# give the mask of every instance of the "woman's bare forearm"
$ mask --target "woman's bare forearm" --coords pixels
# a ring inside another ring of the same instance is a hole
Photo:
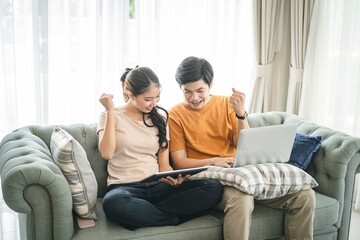
[[[100,132],[99,136],[99,149],[103,158],[107,160],[111,159],[115,151],[116,144],[115,129],[114,114],[113,110],[108,110],[107,113],[105,123],[104,130]]]

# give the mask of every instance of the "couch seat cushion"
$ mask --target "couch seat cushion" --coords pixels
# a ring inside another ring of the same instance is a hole
[[[283,210],[275,209],[259,204],[256,204],[253,214],[251,227],[250,232],[250,239],[256,239],[273,238],[278,237],[282,235],[284,231],[284,216],[285,212]],[[316,204],[314,224],[314,234],[316,234],[316,231],[321,229],[325,227],[329,227],[333,225],[337,222],[338,218],[339,208],[339,202],[335,199],[329,197],[315,191],[316,200]],[[257,226],[263,226],[260,228]]]
[[[315,217],[314,224],[314,230],[322,228],[326,226],[330,226],[336,224],[339,218],[339,201],[335,199],[322,194],[315,191],[316,201]]]
[[[134,231],[130,231],[122,227],[116,223],[106,218],[105,214],[102,207],[102,199],[99,198],[96,205],[96,211],[98,218],[98,220],[95,227],[85,229],[77,230],[72,239],[77,240],[95,240],[104,239],[108,240],[133,239],[147,239],[166,240],[170,239],[175,240],[193,239],[199,240],[222,239],[222,221],[210,214],[193,219],[178,226],[151,227],[145,228],[139,228]]]
[[[92,228],[77,230],[73,239],[80,240],[104,239],[104,235],[108,240],[117,239],[165,239],[200,239],[222,239],[222,229],[223,213],[213,209],[212,214],[197,218],[176,227],[171,226],[142,228],[134,231],[130,231],[124,228],[112,221],[107,219],[102,208],[102,199],[98,199],[96,206],[96,211],[98,218],[96,222],[96,226]],[[284,219],[285,211],[268,207],[260,204],[256,204],[254,209],[250,231],[250,239],[258,239],[275,238],[283,235],[284,229]],[[339,210],[339,202],[335,199],[329,197],[315,191],[316,199],[316,206],[314,224],[314,234],[326,232],[330,232],[338,230],[333,225],[337,222]]]
[[[275,209],[257,203],[253,212],[251,225],[250,230],[250,235],[249,239],[255,239],[253,240],[264,239],[268,239],[280,237],[284,234],[284,222],[285,210]],[[315,191],[316,201],[316,206],[314,224],[314,235],[322,233],[325,233],[337,231],[337,227],[332,226],[337,222],[339,209],[339,202],[335,199],[329,197]],[[222,213],[218,211],[214,211],[213,214],[223,221]]]

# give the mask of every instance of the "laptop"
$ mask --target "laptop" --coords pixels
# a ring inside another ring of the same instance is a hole
[[[296,133],[297,123],[293,123],[289,124],[284,124],[244,129],[240,131],[234,163],[234,167],[239,167],[251,164],[270,163],[281,163],[288,162],[290,157]]]

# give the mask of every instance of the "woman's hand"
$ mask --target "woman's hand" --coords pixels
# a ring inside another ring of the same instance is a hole
[[[160,178],[162,179],[158,180],[166,183],[174,187],[178,187],[189,177],[191,176],[188,174],[183,177],[182,176],[181,174],[178,174],[178,177],[175,179],[170,176],[168,176],[165,178]]]
[[[108,94],[103,93],[100,98],[99,101],[104,107],[105,107],[106,111],[112,111],[114,109],[113,96],[114,95]]]

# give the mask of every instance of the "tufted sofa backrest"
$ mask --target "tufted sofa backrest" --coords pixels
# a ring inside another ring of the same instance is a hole
[[[360,147],[360,138],[353,137],[341,132],[330,129],[305,120],[295,115],[289,114],[282,112],[269,112],[267,113],[258,113],[249,115],[249,123],[251,127],[257,127],[288,123],[298,123],[297,132],[308,135],[318,136],[322,136],[323,142],[321,147],[307,171],[315,178],[319,185],[315,190],[326,195],[339,200],[341,209],[344,199],[351,202],[352,192],[345,192],[345,184],[352,184],[354,176],[345,177],[347,169],[341,166],[347,165],[353,168],[357,168],[360,155],[359,151]],[[41,160],[53,162],[50,150],[50,143],[51,135],[55,126],[26,126],[15,131],[7,135],[2,141],[2,152],[6,152],[6,156],[0,156],[1,158],[14,159],[14,157],[24,155],[29,155],[38,158],[41,156]],[[76,124],[65,126],[60,126],[71,134],[84,148],[98,183],[98,197],[103,197],[106,189],[107,169],[107,161],[102,158],[98,148],[98,137],[96,133],[97,123],[88,125],[86,124]],[[22,159],[21,161],[33,162],[31,158],[27,156],[26,160]],[[7,163],[5,166],[11,168],[12,164]],[[59,174],[61,174],[60,170],[55,169]],[[4,148],[9,148],[8,152]],[[53,165],[48,167],[54,168]]]

